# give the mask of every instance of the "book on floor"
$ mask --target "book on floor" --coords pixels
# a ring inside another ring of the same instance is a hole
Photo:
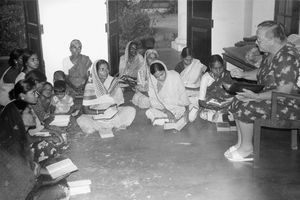
[[[82,194],[90,193],[91,191],[90,184],[91,186],[91,180],[87,180],[89,179],[85,180],[73,181],[68,181],[68,183],[70,194],[71,196],[75,195]]]
[[[62,160],[55,163],[51,164],[47,166],[46,167],[47,170],[50,176],[54,179],[61,176],[78,170],[77,166],[68,158],[63,160]]]
[[[237,129],[235,121],[229,121],[230,131],[237,131]]]
[[[166,122],[164,125],[164,130],[169,130],[174,129],[180,131],[187,123],[186,117],[181,117],[180,119],[174,122]]]
[[[109,128],[107,129],[105,129],[99,130],[99,134],[102,139],[107,138],[115,137],[114,136],[114,135],[111,129]]]

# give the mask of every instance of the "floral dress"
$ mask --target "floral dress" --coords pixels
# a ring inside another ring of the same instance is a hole
[[[258,84],[262,84],[265,86],[262,92],[264,92],[275,89],[280,86],[290,83],[296,83],[297,78],[299,75],[298,71],[300,66],[300,56],[297,50],[292,44],[288,43],[278,51],[275,55],[273,59],[269,65],[266,57],[264,57],[258,72],[257,76]],[[236,98],[235,98],[231,106],[231,111],[236,119],[246,123],[253,123],[254,119],[260,118],[265,119],[270,118],[271,110],[271,100],[253,101],[246,102],[240,101]],[[281,119],[299,119],[299,108],[300,102],[296,102],[296,100],[288,100],[286,99],[281,101],[278,107],[278,111],[277,116]]]

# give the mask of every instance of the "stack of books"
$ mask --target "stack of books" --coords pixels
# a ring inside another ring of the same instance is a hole
[[[82,194],[90,193],[91,191],[90,184],[91,186],[91,180],[81,180],[79,181],[72,181],[68,182],[69,189],[70,193],[71,196],[75,195]]]
[[[236,126],[235,121],[230,121],[228,122],[220,122],[216,123],[217,132],[224,132],[237,131],[237,127]]]
[[[217,132],[227,132],[231,131],[230,128],[230,126],[228,122],[220,122],[216,123]]]

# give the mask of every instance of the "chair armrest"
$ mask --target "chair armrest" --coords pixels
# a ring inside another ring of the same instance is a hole
[[[278,99],[283,98],[291,99],[300,100],[300,95],[295,93],[288,93],[276,92],[272,92],[272,96],[271,101],[272,101],[271,106],[272,104],[271,111],[271,119],[275,119],[276,117],[277,109]]]

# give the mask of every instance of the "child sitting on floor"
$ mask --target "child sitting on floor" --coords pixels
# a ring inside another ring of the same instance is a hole
[[[72,87],[71,88],[67,81],[66,76],[64,72],[60,70],[57,71],[55,71],[53,75],[53,83],[59,80],[65,81],[66,85],[66,93],[71,96],[72,96],[74,100],[74,97],[75,99],[76,93]]]
[[[50,112],[56,114],[71,114],[75,111],[74,106],[73,97],[67,94],[66,91],[67,86],[66,85],[65,81],[61,80],[58,80],[54,82],[54,94],[51,100],[51,103]]]
[[[202,119],[214,122],[223,122],[222,115],[223,113],[227,113],[228,108],[231,103],[233,96],[229,94],[225,91],[223,87],[223,83],[231,83],[232,81],[229,71],[226,70],[224,64],[222,57],[219,55],[212,55],[209,62],[209,71],[205,73],[202,77],[200,84],[199,98],[200,116]]]

